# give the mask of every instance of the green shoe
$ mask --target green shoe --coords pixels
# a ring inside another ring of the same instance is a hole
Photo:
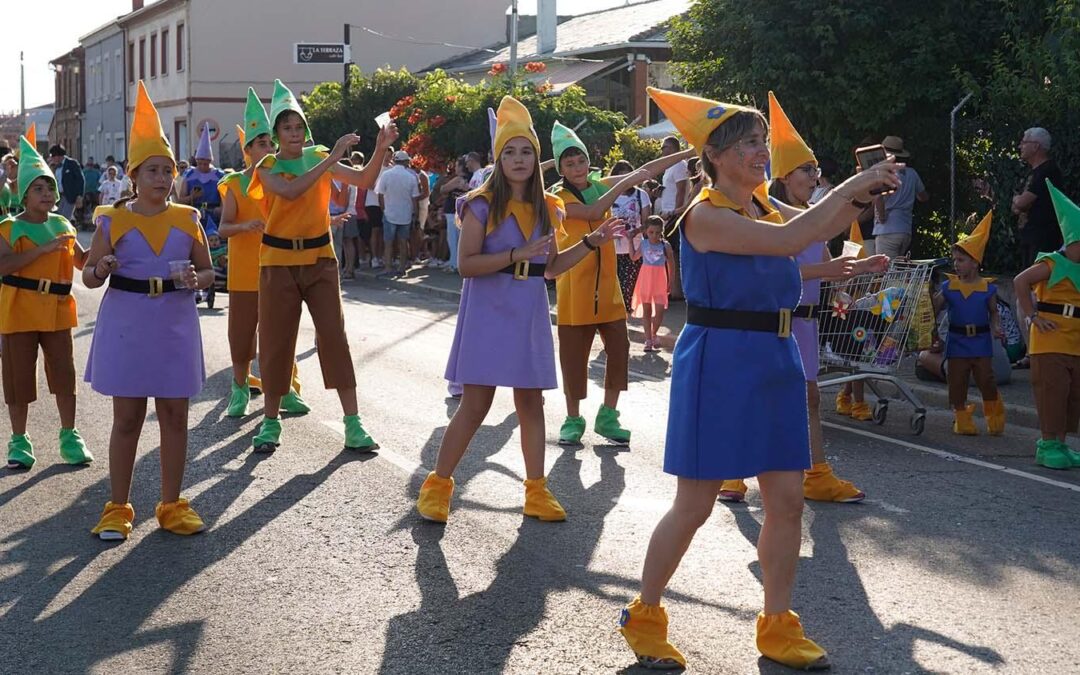
[[[59,452],[61,457],[67,464],[74,465],[81,465],[89,463],[93,461],[93,455],[86,449],[85,444],[79,432],[75,429],[66,429],[62,428],[59,433]]]
[[[18,435],[13,434],[8,444],[7,467],[10,469],[31,469],[36,460],[33,451],[32,445],[28,436],[24,434]]]
[[[258,453],[273,453],[280,445],[280,438],[282,429],[280,419],[274,418],[264,417],[260,427],[259,433],[253,438],[253,443],[254,451]]]
[[[1065,444],[1055,439],[1046,440],[1041,438],[1036,445],[1036,455],[1035,460],[1038,465],[1048,468],[1061,470],[1068,469],[1074,466],[1069,453],[1071,452]]]
[[[615,444],[624,445],[630,444],[631,432],[620,425],[619,420],[620,413],[615,409],[602,404],[599,410],[594,425],[594,432]]]
[[[231,381],[231,391],[226,416],[232,418],[238,418],[245,417],[248,413],[248,406],[251,396],[251,392],[248,386],[238,385],[235,381]]]
[[[304,414],[308,413],[312,410],[294,390],[290,390],[281,400],[280,407],[282,411],[293,414]]]
[[[343,417],[345,428],[345,449],[356,451],[372,451],[378,449],[378,445],[364,429],[358,415],[352,415]]]
[[[563,423],[560,429],[558,444],[563,445],[580,445],[582,437],[586,428],[586,420],[582,416],[572,417],[568,416]]]

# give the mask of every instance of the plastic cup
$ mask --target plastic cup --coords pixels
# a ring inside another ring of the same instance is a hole
[[[843,245],[842,257],[858,257],[863,249],[863,245],[856,242],[849,241],[845,241]]]
[[[383,112],[374,119],[380,129],[385,127],[390,124],[391,120],[390,112]]]
[[[175,260],[169,261],[170,277],[179,287],[190,288],[184,280],[185,274],[190,268],[191,264],[191,260]]]

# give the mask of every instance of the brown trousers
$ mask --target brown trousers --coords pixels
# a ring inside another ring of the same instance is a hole
[[[629,342],[625,318],[607,323],[574,326],[566,325],[558,325],[559,352],[565,396],[573,400],[582,400],[587,397],[588,365],[594,339],[598,332],[604,346],[606,357],[604,388],[608,390],[626,391],[628,387]]]
[[[290,389],[302,304],[306,304],[313,320],[318,338],[317,348],[325,387],[329,389],[350,389],[356,386],[355,374],[345,329],[336,259],[322,258],[310,265],[286,266],[270,266],[261,268],[258,316],[259,363],[264,393],[274,396],[284,396]]]
[[[255,291],[229,291],[228,323],[228,338],[230,346],[231,358],[233,363],[248,363],[256,357],[257,330],[259,319],[259,293]]]
[[[973,377],[984,401],[997,400],[998,392],[992,366],[991,357],[964,358],[955,357],[947,359],[947,377],[950,406],[955,410],[963,409],[966,404],[970,378]]]
[[[1080,424],[1080,356],[1054,353],[1031,355],[1032,386],[1035,398],[1041,432],[1045,435],[1062,435],[1068,433],[1076,433]]]
[[[28,405],[37,399],[37,361],[39,345],[44,355],[44,367],[50,392],[54,395],[75,395],[75,369],[73,359],[73,341],[70,329],[49,332],[18,332],[0,336],[2,351],[0,365],[5,403],[9,405]]]

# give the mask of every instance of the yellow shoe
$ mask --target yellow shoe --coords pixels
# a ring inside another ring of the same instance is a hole
[[[954,410],[954,418],[953,433],[960,435],[967,435],[971,436],[978,435],[978,431],[974,424],[973,415],[975,407],[974,404],[968,404],[964,409],[958,410]]]
[[[866,497],[865,493],[858,489],[850,482],[837,478],[827,462],[814,464],[812,468],[804,472],[804,498],[819,501],[846,503],[855,503],[863,501]]]
[[[433,470],[428,475],[421,488],[417,501],[417,510],[424,519],[435,522],[447,523],[451,499],[454,489],[454,478],[441,478]]]
[[[542,521],[554,522],[566,520],[566,512],[555,497],[546,486],[546,477],[542,478],[523,481],[525,488],[525,496],[524,515],[537,518]]]
[[[133,529],[134,512],[131,503],[118,504],[108,501],[105,506],[101,517],[96,527],[90,531],[102,540],[109,541],[126,540]]]
[[[805,636],[798,616],[794,611],[789,610],[781,614],[769,615],[759,613],[756,626],[756,645],[761,654],[770,659],[794,669],[805,670],[824,670],[830,667],[826,651]]]
[[[852,409],[852,400],[850,395],[845,394],[842,389],[837,395],[835,400],[836,412],[841,415],[850,416]]]
[[[188,500],[180,497],[176,502],[167,503],[159,502],[155,510],[156,516],[160,526],[167,531],[181,535],[190,535],[204,531],[206,526],[194,509],[190,507]]]
[[[869,421],[873,419],[873,414],[871,406],[864,401],[853,403],[850,410],[850,416],[854,419],[860,421]]]
[[[718,492],[718,500],[731,503],[740,503],[745,501],[745,496],[747,492],[747,486],[744,480],[740,479],[724,480]]]
[[[652,669],[678,669],[686,667],[686,660],[682,653],[667,640],[668,619],[666,611],[661,605],[645,605],[638,596],[621,613],[619,630],[634,653],[641,666]]]
[[[983,410],[987,425],[989,434],[995,436],[1003,434],[1005,426],[1005,409],[1002,398],[983,402]]]

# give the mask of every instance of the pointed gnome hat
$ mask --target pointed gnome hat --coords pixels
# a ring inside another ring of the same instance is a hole
[[[648,87],[648,93],[690,145],[701,151],[707,143],[709,135],[722,123],[736,113],[742,111],[756,111],[747,107],[731,104],[726,104],[696,96]]]
[[[247,95],[244,118],[244,138],[241,142],[242,146],[246,147],[246,142],[255,140],[257,136],[264,134],[273,135],[272,126],[265,110],[254,89],[249,87]]]
[[[208,210],[205,215],[205,223],[203,227],[204,232],[207,236],[219,234],[219,227]]]
[[[817,163],[815,155],[796,130],[779,104],[773,92],[769,90],[768,95],[769,108],[770,176],[775,179],[785,177],[797,168],[809,162]]]
[[[235,128],[238,135],[238,139],[240,146],[244,149],[244,153],[246,156],[246,135],[243,126],[239,125],[235,125]]]
[[[850,228],[848,240],[854,243],[859,244],[861,248],[858,258],[861,259],[866,257],[865,241],[864,241],[858,221],[853,221]]]
[[[989,240],[992,220],[992,211],[989,211],[983,218],[970,234],[961,236],[955,245],[964,251],[979,263],[983,262],[985,250]]]
[[[137,89],[137,95],[129,138],[128,154],[129,172],[133,171],[148,158],[152,156],[163,156],[176,161],[168,139],[162,129],[158,113],[146,90],[145,86],[140,79]]]
[[[204,123],[200,138],[195,154],[195,159],[209,160],[213,162],[213,154],[210,137],[209,123]]]
[[[36,150],[37,143],[36,130],[36,122],[31,122],[27,129],[26,133],[23,135],[27,140],[30,146]],[[21,142],[14,150],[15,157],[18,161],[21,155]]]
[[[496,112],[493,108],[487,107],[489,126],[489,131],[491,147],[494,153],[495,142],[498,120]]]
[[[551,132],[551,142],[557,171],[561,176],[561,170],[559,166],[563,154],[567,149],[576,148],[582,152],[585,156],[587,161],[589,161],[589,154],[584,144],[573,130],[557,121],[555,121]]]
[[[32,182],[38,178],[45,177],[51,182],[55,192],[56,182],[54,173],[26,136],[20,136],[20,151],[18,165],[17,181],[19,201],[21,204]]]
[[[1047,184],[1058,219],[1058,223],[1063,235],[1065,246],[1080,241],[1080,208],[1060,191],[1047,179]]]
[[[538,156],[540,151],[540,144],[528,109],[516,99],[507,95],[502,98],[496,115],[497,121],[493,151],[495,158],[499,157],[506,143],[510,140],[517,137],[524,137],[529,140]]]
[[[306,116],[293,94],[279,79],[275,79],[274,88],[269,119],[271,128],[275,127],[280,115],[289,111],[297,113],[303,121],[305,126],[305,141],[311,141],[311,132]],[[278,140],[276,134],[272,132],[272,138],[276,144]]]

